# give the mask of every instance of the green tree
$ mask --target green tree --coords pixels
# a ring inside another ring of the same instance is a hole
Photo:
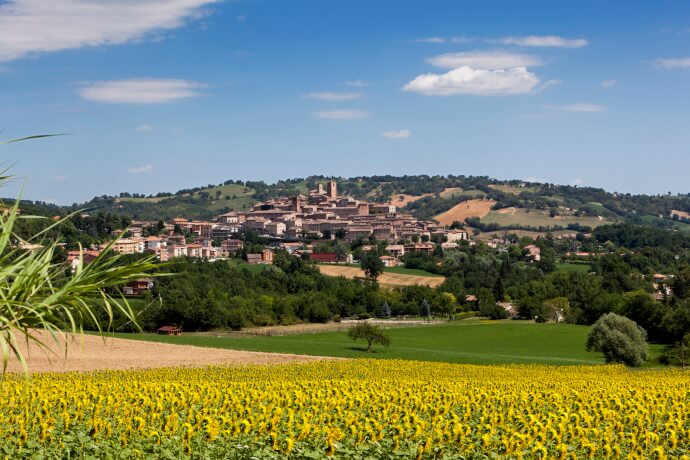
[[[648,349],[646,341],[646,332],[632,320],[614,313],[607,313],[598,319],[590,329],[587,336],[586,347],[587,351],[598,351],[603,353],[607,363],[618,362],[634,367],[641,366],[648,357]]]
[[[383,273],[384,265],[383,261],[380,258],[377,251],[372,250],[367,253],[363,253],[360,257],[360,264],[363,271],[365,272],[366,276],[374,281]]]
[[[504,319],[508,317],[506,310],[501,306],[496,304],[496,301],[491,290],[486,288],[481,288],[477,296],[479,305],[479,312],[481,316],[484,316],[490,319]]]
[[[366,322],[362,322],[351,327],[348,331],[348,336],[354,341],[364,339],[367,343],[367,352],[372,352],[372,345],[376,343],[385,346],[390,346],[391,340],[388,334],[379,327]]]

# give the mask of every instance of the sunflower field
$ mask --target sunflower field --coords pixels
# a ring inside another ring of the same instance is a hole
[[[619,366],[565,367],[537,366],[478,366],[382,360],[352,360],[280,365],[169,369],[33,375],[28,381],[21,376],[6,376],[0,385],[0,456],[7,458],[207,458],[211,459],[334,458],[386,459],[391,458],[454,459],[507,458],[630,458],[641,459],[690,458],[690,373],[679,370],[631,371]]]

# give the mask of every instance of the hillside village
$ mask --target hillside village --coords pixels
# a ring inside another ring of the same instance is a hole
[[[179,217],[160,226],[156,221],[133,221],[127,235],[114,243],[113,249],[120,254],[153,253],[161,261],[183,256],[210,260],[235,256],[241,253],[245,243],[240,237],[249,233],[269,239],[270,245],[260,253],[246,255],[249,264],[272,264],[274,249],[279,248],[296,255],[305,254],[317,262],[352,262],[352,257],[337,257],[333,254],[316,253],[303,241],[340,238],[348,242],[367,240],[386,241],[388,255],[381,258],[387,266],[395,266],[402,255],[411,252],[432,252],[438,242],[445,249],[456,248],[460,241],[468,240],[468,232],[462,228],[449,229],[432,221],[421,221],[409,214],[401,213],[390,203],[373,203],[338,194],[337,182],[331,179],[326,185],[320,184],[306,196],[281,197],[257,203],[247,212],[235,211],[221,214],[211,221],[198,221]],[[79,252],[73,251],[69,254],[71,262],[77,260]],[[99,252],[95,249],[86,253],[85,257],[95,257]],[[154,235],[146,229],[161,230]]]
[[[517,257],[528,264],[540,265],[543,260],[541,238],[561,240],[559,252],[562,261],[589,263],[612,250],[588,243],[589,250],[581,250],[581,240],[591,238],[591,234],[565,230],[552,233],[523,232],[519,235],[507,232],[479,232],[461,227],[457,221],[445,226],[435,221],[419,219],[408,213],[400,211],[394,204],[373,202],[338,193],[338,183],[331,179],[305,194],[277,197],[255,203],[248,210],[225,212],[210,220],[191,220],[181,216],[168,221],[136,220],[126,229],[112,231],[112,236],[119,236],[112,244],[112,249],[119,254],[150,254],[163,263],[180,256],[211,261],[236,257],[251,265],[271,265],[278,250],[321,264],[353,264],[367,252],[374,251],[384,267],[391,268],[401,265],[408,267],[409,257],[418,255],[430,261],[449,250],[458,249],[461,244],[470,246],[483,245],[500,253],[517,250]],[[67,250],[67,260],[75,269],[81,260],[88,265],[104,250],[108,243],[101,243],[85,251]],[[653,291],[659,302],[672,294],[668,285],[673,276],[655,273]],[[125,286],[125,295],[137,295],[151,289],[153,280],[143,279]],[[497,303],[516,317],[518,310],[507,303]],[[468,294],[465,299],[476,300],[475,294]]]

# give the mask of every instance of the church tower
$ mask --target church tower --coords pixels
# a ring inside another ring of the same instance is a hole
[[[337,194],[337,184],[335,180],[331,179],[328,184],[327,190],[327,194],[328,198],[332,199],[336,199],[338,195]]]

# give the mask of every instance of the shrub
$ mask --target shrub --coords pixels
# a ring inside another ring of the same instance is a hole
[[[377,343],[385,346],[389,346],[391,341],[389,336],[379,327],[365,322],[361,322],[351,327],[348,331],[348,336],[353,340],[363,339],[367,341],[367,352],[371,352],[372,344]]]
[[[599,351],[603,353],[607,363],[618,362],[631,366],[641,366],[647,358],[648,353],[645,330],[628,318],[612,313],[608,313],[601,316],[590,329],[587,336],[586,347],[588,351]]]
[[[487,303],[483,304],[480,304],[479,310],[479,314],[492,320],[502,319],[506,319],[508,316],[507,312],[504,308],[499,305]]]

